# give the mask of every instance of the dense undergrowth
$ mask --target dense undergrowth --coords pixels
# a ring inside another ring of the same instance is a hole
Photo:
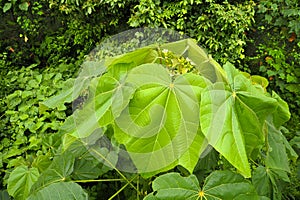
[[[30,187],[50,165],[55,166],[53,159],[60,152],[61,136],[62,132],[58,131],[67,117],[72,114],[72,107],[70,103],[60,105],[48,110],[40,103],[68,88],[64,82],[77,76],[86,55],[106,37],[131,28],[140,27],[162,27],[179,31],[195,39],[218,62],[222,65],[229,61],[242,71],[263,76],[269,81],[268,92],[275,91],[287,102],[291,113],[291,118],[280,129],[296,152],[300,154],[300,113],[299,86],[300,40],[300,6],[297,0],[280,1],[276,0],[253,1],[181,0],[176,1],[144,0],[140,1],[132,0],[115,0],[94,1],[74,0],[69,1],[47,0],[43,1],[4,0],[0,2],[0,77],[0,120],[0,197],[8,200],[7,187],[9,175],[32,169],[33,178],[26,189],[16,190],[10,185],[9,192],[16,199],[21,199],[30,192]],[[98,162],[92,163],[88,166],[81,166],[77,158],[63,157],[57,160],[57,166],[64,160],[75,169],[61,169],[70,180],[79,180],[84,178],[76,175],[76,171],[85,172],[93,168],[95,173],[86,175],[85,179],[101,180],[106,179],[111,180],[106,182],[78,182],[91,199],[107,199],[113,196],[117,199],[133,199],[142,198],[153,191],[163,190],[163,184],[154,176],[147,179],[133,174],[120,172],[97,166]],[[191,190],[200,191],[199,184],[205,186],[212,178],[208,175],[214,171],[228,169],[234,172],[232,164],[213,149],[209,155],[198,161],[192,176],[183,166],[174,166],[168,171],[180,173],[184,178],[172,173],[164,175],[168,180],[170,189],[172,181],[199,181]],[[264,184],[266,193],[258,190],[259,194],[272,196],[272,199],[296,199],[300,197],[300,167],[299,160],[290,161],[290,172],[288,176],[274,172],[271,177],[281,176],[282,180],[266,178]],[[265,168],[255,165],[256,169],[252,177],[265,176]],[[230,174],[236,180],[241,180],[239,176]],[[89,160],[89,154],[84,159]]]

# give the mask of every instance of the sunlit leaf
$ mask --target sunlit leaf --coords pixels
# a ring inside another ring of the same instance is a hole
[[[205,79],[199,76],[192,74],[188,74],[176,77],[173,81],[168,71],[163,66],[156,64],[145,64],[138,67],[129,72],[127,82],[135,87],[136,91],[133,98],[130,102],[128,108],[123,111],[119,118],[115,119],[115,136],[119,143],[124,144],[132,159],[140,172],[147,172],[159,170],[169,165],[178,160],[181,165],[192,171],[199,157],[205,142],[203,135],[199,131],[199,113],[194,111],[199,110],[200,92],[209,82]],[[183,159],[181,163],[180,159]]]
[[[4,13],[11,9],[12,5],[12,3],[5,3],[3,7],[3,13]]]
[[[266,89],[269,84],[268,80],[265,78],[261,76],[255,75],[253,75],[249,77],[252,83],[256,86],[262,86],[260,87],[264,90],[262,91],[266,91]]]
[[[228,84],[224,83],[216,83],[203,92],[201,97],[200,114],[201,127],[203,132],[210,144],[219,152],[235,167],[246,177],[251,177],[250,167],[248,161],[248,157],[251,157],[253,152],[262,147],[264,140],[263,126],[265,120],[268,115],[276,110],[277,106],[277,101],[265,95],[262,91],[257,89],[245,76],[240,73],[230,64],[226,64],[224,67],[227,76]]]
[[[20,10],[24,11],[28,11],[29,3],[28,2],[24,2],[20,4],[19,5]]]

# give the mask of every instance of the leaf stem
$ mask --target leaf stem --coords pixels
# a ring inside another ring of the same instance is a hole
[[[99,180],[73,180],[72,182],[82,183],[95,182],[105,182],[120,181],[126,181],[123,179],[101,179]]]
[[[134,177],[121,188],[113,195],[107,200],[109,200],[113,199],[115,197],[123,190],[130,184],[131,184],[131,182],[137,177]]]
[[[116,170],[117,173],[126,181],[127,181],[127,184],[130,184],[139,194],[139,192],[135,186],[131,183],[132,182],[128,180],[125,176],[125,175],[120,172],[115,166],[100,153],[93,149],[91,150],[96,153],[98,155],[104,160],[115,170]],[[136,177],[137,176],[133,177],[136,178]]]

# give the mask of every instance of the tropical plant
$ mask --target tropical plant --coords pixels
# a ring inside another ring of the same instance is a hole
[[[62,137],[62,143],[49,168],[39,173],[38,165],[29,167],[23,165],[13,170],[8,180],[8,193],[17,199],[44,199],[55,190],[66,199],[72,194],[77,194],[79,199],[87,199],[87,195],[77,183],[84,182],[103,181],[102,177],[112,169],[119,174],[119,181],[126,181],[122,188],[111,196],[110,200],[128,185],[137,191],[137,198],[144,196],[132,182],[136,182],[139,176],[128,176],[127,173],[137,173],[151,181],[157,174],[166,172],[180,166],[179,171],[186,176],[201,168],[213,171],[202,162],[208,157],[215,155],[215,162],[219,162],[219,171],[213,172],[205,179],[203,188],[199,188],[199,182],[194,174],[184,178],[175,173],[168,173],[155,179],[153,183],[153,193],[149,194],[145,199],[214,199],[213,196],[224,199],[265,198],[280,199],[281,182],[289,181],[289,161],[298,158],[296,154],[280,131],[280,126],[290,118],[287,104],[274,92],[270,94],[266,92],[268,81],[264,78],[240,72],[229,62],[222,67],[209,56],[191,38],[178,41],[151,45],[117,56],[86,61],[77,79],[69,79],[66,83],[65,89],[58,95],[43,102],[41,109],[53,109],[66,103],[74,102],[74,113],[65,122],[58,134]],[[57,190],[58,186],[67,190]],[[177,188],[180,192],[176,192],[171,188]]]

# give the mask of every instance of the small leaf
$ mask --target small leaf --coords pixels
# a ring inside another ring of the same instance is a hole
[[[265,19],[269,24],[272,20],[272,16],[267,14],[265,15]]]
[[[265,91],[266,89],[269,84],[268,80],[265,78],[261,76],[256,75],[252,75],[254,76],[251,76],[251,79],[252,83],[261,85],[261,86]]]
[[[27,3],[29,2],[24,2],[20,4],[19,5],[20,10],[24,11],[28,11],[29,4]]]
[[[33,184],[37,181],[39,174],[38,169],[33,167],[31,168],[26,167],[28,166],[22,165],[13,170],[10,175],[8,179],[8,183],[7,190],[8,188],[8,193],[12,196],[17,200],[25,200],[28,196],[30,194],[30,190]]]
[[[47,200],[51,199],[64,200],[88,200],[88,196],[86,192],[81,188],[81,186],[76,183],[70,182],[60,182],[58,183],[54,183],[33,194],[29,196],[28,200]]]
[[[4,13],[11,9],[12,5],[12,3],[5,3],[3,7],[3,11]]]

